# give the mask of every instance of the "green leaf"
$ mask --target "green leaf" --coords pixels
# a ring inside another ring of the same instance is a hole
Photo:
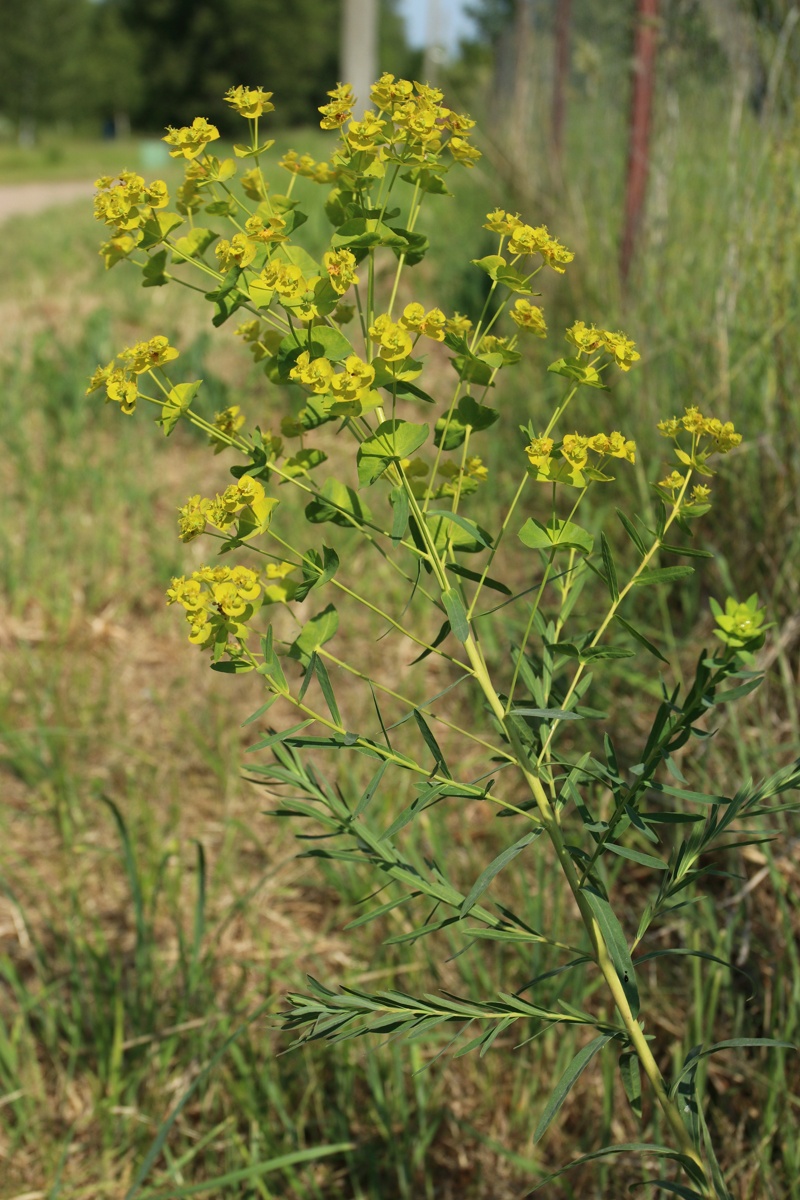
[[[472,264],[477,266],[486,273],[487,273],[492,280],[497,281],[498,270],[499,271],[508,266],[507,260],[500,255],[490,255],[479,259],[470,260]]]
[[[470,635],[470,629],[463,600],[459,592],[455,589],[448,588],[442,592],[442,598],[453,634],[460,642],[465,643]]]
[[[372,520],[372,513],[365,501],[360,498],[357,492],[334,478],[330,478],[325,481],[317,497],[305,507],[305,516],[308,521],[315,524],[329,522],[345,527],[367,523]]]
[[[396,549],[405,535],[408,528],[409,516],[409,504],[407,494],[402,487],[393,488],[390,494],[390,499],[393,509],[393,523],[391,533],[392,542]]]
[[[273,1158],[231,1171],[221,1176],[202,1182],[184,1185],[179,1187],[171,1186],[166,1191],[158,1189],[141,1192],[128,1192],[129,1197],[139,1193],[141,1200],[181,1200],[185,1197],[211,1192],[221,1196],[220,1188],[256,1179],[268,1173],[283,1171],[293,1166],[318,1160],[326,1156],[344,1154],[354,1148],[354,1142],[333,1144],[329,1146],[313,1147],[280,1155]]]
[[[143,268],[143,287],[158,287],[166,285],[169,281],[169,277],[165,273],[167,253],[165,248],[149,257]]]
[[[533,1135],[534,1142],[538,1142],[560,1110],[572,1087],[593,1057],[612,1039],[612,1035],[604,1034],[594,1039],[577,1053],[562,1075],[551,1096]]]
[[[384,774],[389,764],[387,760],[383,760],[378,768],[360,798],[354,812],[355,817],[361,816],[370,803],[376,792]]]
[[[184,223],[184,218],[173,212],[159,211],[142,224],[142,237],[139,243],[139,249],[147,250],[163,241],[173,229]]]
[[[447,563],[446,569],[457,575],[479,583],[483,580],[483,586],[499,592],[507,596],[511,596],[513,594],[510,588],[501,582],[496,580],[489,576],[484,577],[481,573],[472,570],[457,563]]]
[[[205,251],[220,235],[210,229],[201,227],[195,227],[186,235],[176,240],[173,245],[172,263],[180,263],[187,258],[192,259],[201,257]]]
[[[661,1190],[683,1198],[683,1200],[705,1200],[705,1197],[700,1193],[681,1184],[665,1180],[651,1179],[632,1185],[633,1188],[638,1188],[646,1186],[655,1186]]]
[[[314,326],[311,332],[311,358],[326,357],[332,362],[338,362],[342,361],[354,352],[351,344],[348,340],[338,329],[326,325]]]
[[[481,873],[473,885],[463,902],[460,909],[460,918],[466,917],[499,872],[540,835],[542,829],[534,829],[522,837],[519,841],[508,847],[495,857]]]
[[[320,275],[320,267],[317,261],[301,246],[293,244],[281,246],[282,253],[291,264],[299,267],[307,279]],[[315,327],[314,334],[316,334],[317,330],[323,327]],[[277,197],[273,197],[273,202]]]
[[[256,743],[246,748],[246,752],[250,752],[269,748],[286,740],[299,731],[314,723],[311,719],[307,719],[283,731],[274,731]]]
[[[300,634],[291,645],[288,652],[289,657],[300,661],[304,666],[308,665],[312,653],[333,638],[338,628],[338,613],[333,605],[328,605],[323,611],[315,615],[303,628]]]
[[[211,663],[211,669],[221,673],[239,674],[248,672],[255,669],[252,663],[239,659],[218,661]]]
[[[601,532],[600,536],[602,557],[606,576],[606,580],[612,600],[615,604],[619,598],[619,589],[616,570],[610,548],[604,533]]]
[[[657,870],[667,870],[669,864],[660,859],[642,852],[625,847],[611,842],[607,842],[605,848],[619,856],[649,868]]]
[[[307,552],[303,560],[303,581],[296,586],[293,599],[301,601],[314,589],[323,586],[333,578],[339,566],[339,558],[335,551],[329,547],[323,545],[323,554],[322,559],[313,548]]]
[[[478,542],[489,550],[492,544],[491,540],[486,533],[479,528],[473,521],[449,510],[428,509],[427,519],[439,519],[454,523],[467,533],[470,538]]]
[[[615,511],[627,534],[643,558],[645,557],[647,550],[639,533],[633,524],[625,514],[618,507]]]
[[[363,486],[371,484],[383,473],[390,462],[411,456],[429,437],[429,426],[398,420],[387,420],[380,425],[373,436],[360,444],[358,451],[358,471],[359,481]]]
[[[609,1146],[582,1156],[556,1171],[549,1174],[536,1185],[528,1195],[540,1190],[558,1177],[575,1168],[608,1156],[633,1153],[645,1156],[653,1155],[670,1159],[680,1164],[690,1177],[702,1183],[701,1172],[693,1160],[677,1151],[657,1144],[647,1143],[623,1143]]]
[[[670,1096],[674,1095],[682,1079],[693,1071],[696,1067],[698,1060],[725,1049],[740,1048],[753,1048],[764,1047],[797,1050],[797,1046],[793,1043],[769,1038],[733,1038],[716,1043],[706,1048],[695,1048],[695,1053],[689,1055],[677,1075],[674,1079],[670,1091]]]
[[[634,580],[635,586],[646,586],[665,583],[670,583],[694,574],[694,568],[689,566],[676,566],[671,567],[646,570]]]
[[[415,168],[400,176],[404,181],[419,186],[421,191],[432,194],[447,195],[453,195],[446,186],[442,177],[429,169],[423,168]]]
[[[616,612],[615,618],[622,627],[638,642],[644,646],[652,654],[663,663],[669,665],[669,660],[659,651],[655,645],[651,642],[639,631],[617,613]]]
[[[582,362],[576,357],[567,356],[556,361],[547,368],[548,372],[561,375],[580,383],[603,390],[608,390],[596,368]]]
[[[686,546],[680,547],[662,542],[660,548],[661,551],[689,557],[708,558],[714,558],[713,552],[703,550],[690,546]]]
[[[546,720],[579,720],[583,719],[582,715],[576,712],[557,708],[546,708],[518,707],[511,710],[512,715],[525,716],[531,716]]]
[[[413,716],[425,742],[433,757],[438,771],[449,778],[453,778],[443,754],[431,730],[419,710],[415,708],[413,711]]]
[[[410,665],[414,665],[424,659],[444,641],[451,631],[451,624],[449,620],[443,621],[443,623],[434,641],[430,644],[430,648],[423,650],[421,654],[411,661]]]
[[[576,549],[590,554],[593,547],[593,538],[589,533],[573,522],[552,518],[546,526],[530,517],[521,528],[518,535],[523,544],[531,548],[549,551],[555,548]]]
[[[619,1068],[624,1090],[632,1111],[637,1117],[642,1118],[642,1098],[641,1075],[638,1055],[632,1049],[626,1048],[621,1053],[619,1059]]]
[[[579,890],[591,909],[600,929],[612,962],[618,974],[634,1017],[638,1016],[639,1006],[639,997],[634,968],[625,936],[619,921],[610,904],[593,886],[586,884]]]
[[[314,664],[314,669],[330,713],[336,725],[342,728],[343,724],[338,708],[329,675],[324,663],[315,652],[313,656]]]
[[[198,380],[191,382],[178,384],[171,388],[166,401],[157,420],[163,429],[165,436],[169,436],[183,413],[188,410],[203,381]]]

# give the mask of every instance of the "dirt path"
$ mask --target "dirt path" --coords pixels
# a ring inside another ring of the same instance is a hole
[[[0,223],[14,216],[33,214],[76,200],[91,197],[94,191],[94,184],[90,181],[54,181],[17,184],[0,184]]]

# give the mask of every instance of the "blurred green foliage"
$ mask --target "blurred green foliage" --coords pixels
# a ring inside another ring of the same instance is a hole
[[[226,89],[240,83],[265,86],[275,92],[279,122],[289,125],[313,121],[321,96],[339,80],[340,0],[227,0],[224,5],[215,0],[30,0],[23,6],[15,0],[0,0],[0,114],[23,143],[32,143],[46,126],[60,125],[61,132],[115,124],[117,134],[129,121],[138,130],[157,132],[168,124],[190,123],[196,114],[205,116],[226,132],[231,128],[231,113],[221,98]],[[380,67],[402,74],[418,66],[419,55],[408,49],[397,0],[380,0]]]

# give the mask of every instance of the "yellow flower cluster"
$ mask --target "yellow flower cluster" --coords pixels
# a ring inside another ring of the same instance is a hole
[[[250,120],[256,119],[266,113],[274,111],[275,106],[270,102],[273,93],[264,91],[261,87],[251,88],[242,85],[229,88],[223,99],[241,116]]]
[[[137,376],[161,367],[178,357],[179,353],[164,336],[158,335],[146,341],[142,341],[124,349],[106,367],[98,366],[92,375],[86,395],[105,387],[107,401],[119,403],[123,413],[128,416],[134,412],[139,393]]]
[[[260,481],[244,474],[236,483],[230,485],[220,494],[211,499],[195,495],[179,508],[178,526],[180,539],[185,542],[191,541],[205,531],[206,523],[223,532],[229,530],[238,516],[246,509],[250,511],[258,523],[264,523],[276,502],[271,498],[266,496],[264,488]]]
[[[257,572],[247,567],[204,566],[189,577],[182,576],[173,578],[167,592],[167,604],[179,604],[185,611],[190,630],[189,641],[204,648],[217,644],[227,645],[232,637],[243,643],[248,634],[247,623],[255,612],[261,591],[261,584]]]
[[[183,157],[188,160],[196,159],[205,149],[210,142],[218,139],[220,135],[217,127],[210,123],[204,117],[195,117],[191,126],[176,128],[169,126],[167,134],[162,140],[174,148],[169,151],[171,157]]]
[[[713,445],[713,452],[727,453],[741,443],[742,435],[735,430],[733,423],[729,421],[724,423],[717,418],[705,417],[696,406],[688,406],[682,418],[675,417],[658,423],[657,427],[662,436],[675,438],[683,429],[696,437],[707,436]]]
[[[351,85],[340,83],[326,94],[332,99],[318,109],[322,115],[321,128],[327,130],[338,130],[349,120],[356,101]]]
[[[315,161],[311,155],[307,154],[298,155],[295,150],[288,150],[278,164],[290,173],[304,177],[321,184],[326,184],[337,180],[339,172],[326,161]]]
[[[444,340],[447,324],[447,320],[444,313],[439,309],[435,308],[426,312],[422,304],[416,302],[406,305],[400,323],[403,327],[413,333],[425,336],[435,341],[440,342]]]
[[[514,309],[510,313],[511,318],[520,329],[530,332],[539,337],[545,337],[547,333],[547,328],[542,310],[539,306],[532,304],[525,298],[521,298],[515,301]]]
[[[557,272],[563,274],[567,264],[573,261],[575,254],[551,236],[546,226],[533,227],[523,222],[518,214],[511,214],[501,209],[496,209],[487,215],[484,227],[505,237],[509,236],[508,251],[513,257],[528,256],[538,253],[547,265]]]
[[[481,155],[470,143],[467,136],[475,124],[468,116],[454,112],[442,105],[443,94],[439,89],[417,82],[397,78],[386,72],[371,89],[370,96],[377,111],[367,110],[358,121],[351,118],[356,99],[350,86],[340,84],[329,92],[330,102],[320,107],[322,129],[341,130],[347,154],[365,153],[382,162],[388,155],[397,153],[395,146],[401,144],[403,161],[429,162],[435,160],[443,149],[447,149],[455,162],[471,168]]]
[[[266,264],[261,274],[261,278],[266,286],[276,292],[281,301],[288,302],[296,301],[308,291],[309,284],[299,266],[281,261],[273,260]]]
[[[236,233],[231,240],[225,239],[220,240],[215,248],[215,254],[218,260],[220,269],[225,274],[234,267],[243,268],[251,263],[256,253],[256,245],[245,234]]]
[[[597,329],[594,325],[588,326],[582,321],[576,321],[566,332],[566,337],[579,351],[591,354],[602,350],[611,355],[618,367],[624,371],[628,371],[633,363],[640,359],[640,354],[636,351],[634,342],[621,332],[614,332],[603,329]]]
[[[368,330],[369,338],[378,345],[378,352],[380,357],[387,362],[399,361],[407,357],[412,351],[412,341],[407,329],[400,324],[392,322],[390,317],[386,314],[382,314],[375,319],[374,323]]]
[[[353,284],[357,285],[359,281],[355,272],[356,260],[351,251],[343,249],[326,252],[323,256],[323,264],[327,272],[331,285],[338,295],[343,295]]]
[[[345,359],[343,372],[336,373],[330,360],[323,356],[313,359],[306,350],[299,355],[295,365],[290,372],[290,378],[311,389],[314,394],[335,396],[337,400],[346,401],[360,400],[371,387],[375,377],[375,369],[354,354],[350,355]]]
[[[560,455],[565,460],[575,485],[583,486],[585,482],[583,472],[588,467],[590,453],[598,455],[598,466],[608,457],[618,458],[635,464],[636,444],[617,431],[608,434],[600,433],[586,437],[577,433],[564,435],[559,450]],[[551,437],[534,437],[526,448],[527,457],[541,477],[549,478],[551,474],[552,455],[555,443]],[[591,478],[609,478],[598,474]]]
[[[143,224],[152,218],[155,211],[163,208],[169,203],[169,195],[166,183],[159,179],[147,185],[142,176],[124,170],[117,176],[101,176],[94,182],[98,191],[94,201],[94,211],[95,219],[102,221],[114,231],[111,240],[103,245],[100,252],[109,267],[129,254],[141,240]]]
[[[277,213],[273,213],[264,219],[259,213],[248,218],[245,223],[245,230],[247,235],[252,241],[267,244],[279,244],[287,240],[288,236],[285,232],[287,223],[283,216]]]

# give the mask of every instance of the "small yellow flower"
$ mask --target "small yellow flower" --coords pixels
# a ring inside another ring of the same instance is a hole
[[[621,332],[614,333],[610,331],[604,330],[602,336],[604,348],[612,355],[618,367],[624,371],[628,371],[633,363],[640,359],[640,354],[636,351],[634,342]]]
[[[162,335],[157,335],[147,341],[142,341],[122,351],[119,357],[126,361],[130,370],[135,374],[141,374],[147,371],[152,370],[176,359],[179,355],[179,351],[170,345],[168,339]]]
[[[323,115],[320,124],[322,129],[331,130],[341,129],[350,119],[352,111],[356,99],[350,84],[339,84],[327,93],[332,99],[329,103],[320,107],[318,111]]]
[[[546,337],[547,329],[542,310],[539,306],[532,304],[524,298],[520,298],[515,303],[514,308],[510,314],[512,320],[522,329],[532,333],[539,337]]]
[[[106,383],[106,391],[108,400],[118,402],[124,415],[131,415],[135,409],[138,393],[138,387],[136,381],[128,375],[120,368],[115,368],[110,374]]]
[[[405,328],[415,333],[419,332],[422,323],[425,317],[425,310],[423,305],[417,302],[412,302],[405,306],[400,322]]]
[[[193,121],[191,126],[178,128],[168,127],[167,135],[163,139],[168,145],[176,147],[170,151],[170,157],[178,157],[182,156],[188,160],[192,160],[202,153],[210,142],[219,138],[219,130],[202,117],[196,117]]]
[[[231,87],[225,94],[224,99],[239,115],[247,119],[252,120],[265,114],[274,111],[275,106],[270,102],[273,93],[264,91],[261,87],[252,88],[241,86]]]
[[[690,503],[697,504],[707,503],[711,495],[711,490],[708,486],[702,485],[695,485],[692,489],[690,496]]]
[[[566,337],[578,350],[588,353],[593,353],[601,347],[603,342],[603,331],[596,329],[594,325],[588,326],[582,321],[576,321],[566,332]]]
[[[606,452],[615,457],[623,459],[633,464],[635,460],[636,445],[634,441],[628,440],[620,432],[616,431],[610,434],[608,438],[608,447]]]
[[[279,214],[275,213],[269,216],[266,221],[259,215],[255,215],[247,219],[245,223],[245,228],[248,238],[257,242],[277,244],[286,240],[288,235],[284,232],[287,225],[286,220]]]
[[[420,332],[425,336],[432,340],[440,342],[444,340],[446,324],[446,318],[444,313],[438,308],[434,308],[426,313],[420,325]]]
[[[468,334],[473,327],[473,322],[467,317],[456,311],[450,319],[446,322],[446,333],[457,336]]]
[[[402,360],[410,354],[412,349],[412,342],[408,332],[399,324],[394,324],[386,314],[377,317],[374,324],[369,328],[369,337],[379,345],[379,354],[382,359],[389,362]]]
[[[384,140],[382,132],[385,127],[386,122],[377,117],[374,112],[367,111],[360,121],[351,121],[347,129],[347,140],[352,149],[359,150],[370,150]]]
[[[375,376],[375,369],[369,364],[364,362],[356,355],[349,355],[344,363],[344,372],[333,375],[330,381],[330,391],[341,400],[346,401],[356,400],[371,387]]]
[[[681,427],[681,421],[676,417],[663,420],[657,423],[657,428],[660,434],[666,437],[675,437],[678,433]]]
[[[480,152],[464,137],[453,135],[447,144],[447,148],[456,162],[468,168],[472,168],[475,164],[482,156]]]
[[[328,275],[331,285],[338,295],[342,295],[348,290],[350,286],[359,282],[357,275],[355,274],[356,260],[352,252],[346,249],[325,252],[323,256],[323,264]]]
[[[299,356],[295,365],[289,373],[290,378],[310,388],[316,394],[326,394],[329,390],[334,371],[332,364],[325,356],[311,359],[309,352],[304,351]]]
[[[166,183],[161,180],[155,180],[145,189],[145,200],[152,208],[157,209],[165,207],[169,202],[169,194]]]
[[[674,491],[682,487],[686,477],[676,470],[673,470],[669,475],[659,482],[658,486],[671,491]]]
[[[526,453],[532,465],[540,469],[545,468],[549,465],[551,454],[554,444],[553,439],[549,437],[539,437],[533,439],[530,444],[526,447]]]
[[[178,522],[180,539],[184,542],[190,541],[204,532],[212,502],[198,494],[190,497],[184,505],[179,508],[179,517]]]
[[[235,267],[243,268],[249,265],[256,253],[256,246],[243,233],[236,233],[231,240],[222,239],[215,248],[215,254],[219,262],[220,269],[224,274]]]

